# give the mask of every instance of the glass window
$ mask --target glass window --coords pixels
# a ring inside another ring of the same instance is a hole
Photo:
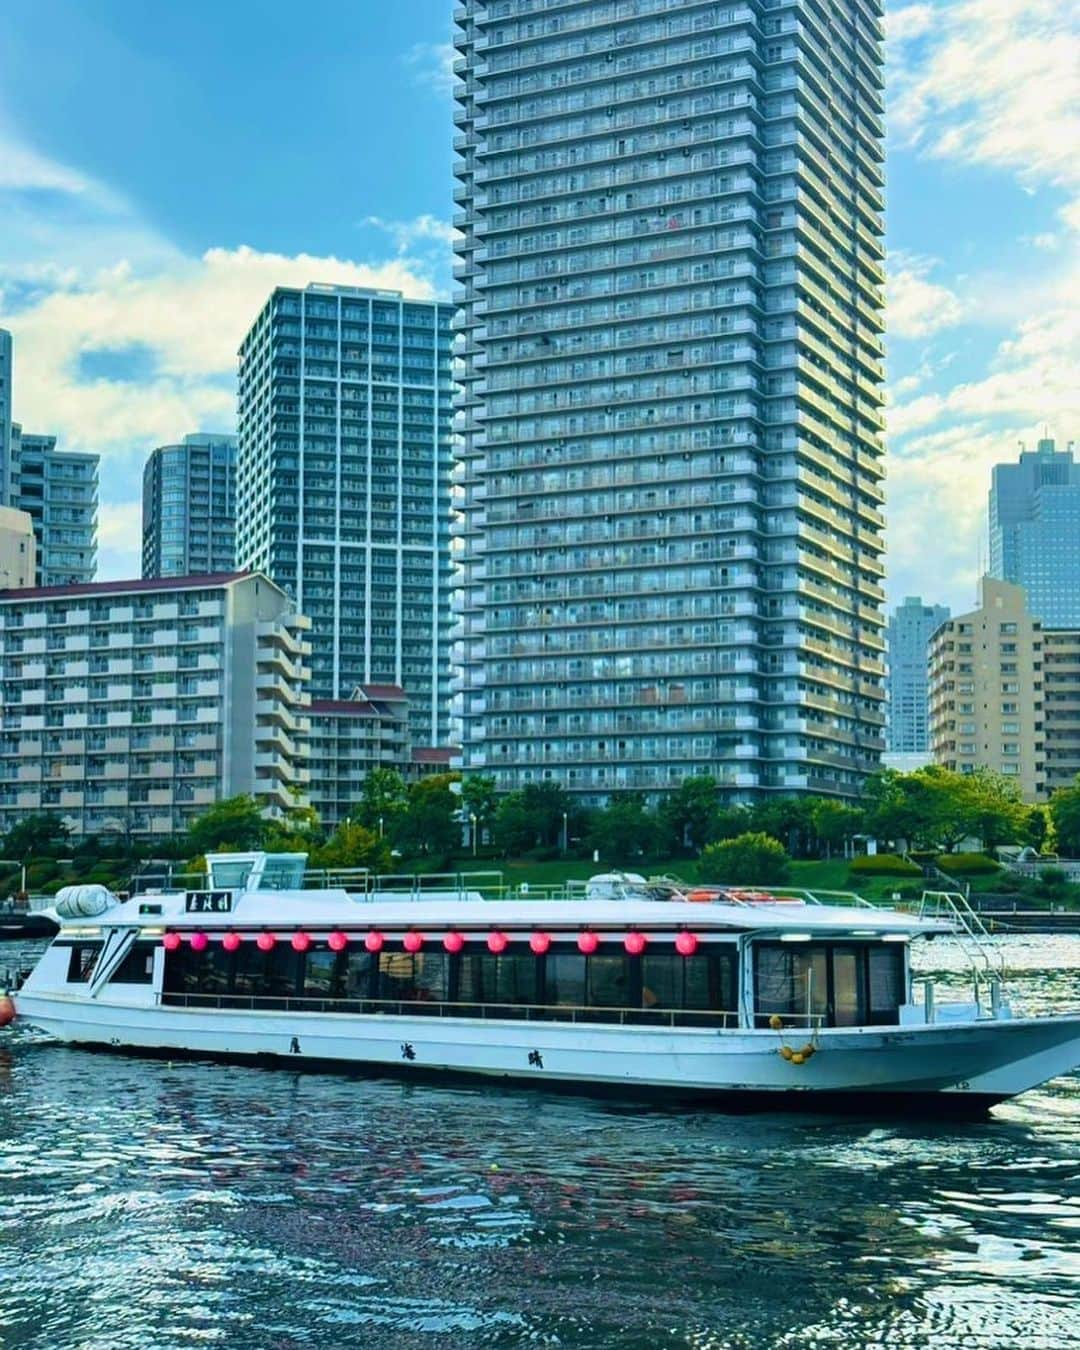
[[[380,997],[385,999],[417,1002],[446,1001],[447,955],[441,952],[422,953],[384,952],[379,955]]]
[[[461,955],[458,977],[457,1001],[468,1003],[539,1004],[538,983],[539,960],[531,954],[503,954],[498,956],[477,953]]]
[[[545,999],[548,1004],[581,1007],[586,1005],[586,956],[579,954],[549,954],[546,958],[546,986]]]
[[[588,1005],[596,1007],[628,1007],[630,1003],[629,986],[629,958],[623,955],[593,955],[588,960],[587,966],[588,986]]]
[[[72,947],[69,959],[67,981],[80,983],[89,982],[97,963],[102,947],[101,942],[78,944]]]
[[[111,983],[144,984],[152,984],[155,943],[147,941],[137,941],[112,977]]]
[[[349,959],[347,953],[335,953],[326,948],[312,948],[307,951],[304,970],[304,993],[307,998],[336,998],[343,996],[345,985],[345,974]]]

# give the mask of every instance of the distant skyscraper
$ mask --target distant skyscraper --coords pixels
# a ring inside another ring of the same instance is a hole
[[[855,794],[883,750],[882,481],[882,5],[880,0],[796,0],[768,9],[654,1],[571,0],[552,9],[529,0],[465,0],[457,6],[459,278],[461,584],[456,656],[466,771],[495,771],[503,788],[551,778],[592,799],[616,789],[667,790],[688,774],[714,774],[734,798],[789,791]]]
[[[9,504],[31,515],[37,546],[37,585],[44,586],[83,584],[95,580],[97,554],[98,454],[57,450],[55,436],[27,433],[16,423],[12,429],[12,489]]]
[[[311,284],[305,290],[277,288],[241,345],[237,477],[237,563],[267,572],[312,620],[312,696],[318,700],[346,699],[358,685],[389,684],[403,687],[410,698],[410,730],[417,745],[447,744],[449,733],[449,532],[451,448],[450,305],[404,299],[399,292]]]
[[[1057,452],[1053,439],[1042,439],[1034,452],[1021,451],[1018,463],[994,466],[989,502],[990,576],[1022,586],[1027,594],[1028,609],[1049,628],[1080,628],[1080,466],[1075,463],[1071,449]]]
[[[9,503],[11,492],[12,455],[13,389],[13,342],[9,332],[0,328],[0,505]]]
[[[950,610],[946,606],[924,604],[920,597],[908,597],[890,616],[888,627],[887,744],[890,753],[925,753],[929,751],[928,675],[929,641],[935,630],[950,617]]]
[[[182,443],[154,449],[146,464],[143,477],[143,545],[142,574],[144,578],[231,572],[234,566],[235,480],[236,436],[199,433],[185,436]]]

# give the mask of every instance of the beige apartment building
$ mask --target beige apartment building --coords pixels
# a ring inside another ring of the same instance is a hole
[[[944,622],[932,636],[929,649],[929,706],[931,750],[936,762],[961,773],[987,768],[1017,781],[1025,801],[1036,802],[1046,798],[1043,663],[1044,636],[1040,622],[1028,612],[1023,588],[986,577],[981,580],[979,608]]]
[[[28,512],[8,506],[0,506],[0,587],[7,589],[24,589],[35,585],[36,543],[32,519]]]
[[[58,812],[77,836],[109,833],[152,838],[176,834],[217,799],[250,792],[275,816],[303,798],[308,788],[309,622],[280,588],[258,573],[221,574],[0,591],[0,832],[34,812]]]
[[[981,581],[979,608],[946,621],[934,632],[929,649],[930,746],[935,762],[962,773],[986,768],[1017,781],[1026,802],[1044,802],[1056,788],[1071,784],[1080,769],[1080,630],[1046,629],[1029,611],[1023,588],[988,577]]]

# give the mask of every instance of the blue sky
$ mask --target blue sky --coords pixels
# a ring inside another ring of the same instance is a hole
[[[141,464],[152,447],[196,429],[232,429],[235,348],[271,286],[317,280],[395,286],[424,296],[449,292],[451,191],[450,0],[339,0],[148,3],[144,0],[7,0],[0,54],[0,322],[17,337],[16,415],[29,429],[56,432],[67,447],[98,450],[103,455],[101,575],[121,576],[137,570]],[[990,466],[1048,426],[1062,443],[1078,434],[1080,146],[1080,16],[1057,0],[942,0],[894,6],[889,13],[889,567],[892,598],[914,592],[963,607],[973,596]]]

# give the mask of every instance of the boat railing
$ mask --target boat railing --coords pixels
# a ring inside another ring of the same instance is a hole
[[[283,995],[164,992],[156,997],[165,1006],[248,1011],[276,1011],[464,1018],[676,1027],[683,1026],[738,1027],[738,1013],[733,1010],[704,1010],[521,1004],[475,1003],[432,1000],[412,1000],[357,997],[318,997]]]

